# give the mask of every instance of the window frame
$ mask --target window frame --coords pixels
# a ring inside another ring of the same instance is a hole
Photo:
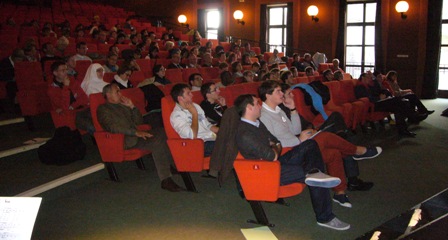
[[[215,8],[211,9],[206,9],[205,12],[205,35],[204,37],[208,39],[218,39],[218,36],[219,28],[221,25],[222,24],[221,13],[219,9],[214,9]],[[220,20],[219,24],[217,28],[211,27],[209,27],[208,22],[208,13],[214,11],[216,11],[217,12],[220,19]],[[210,38],[209,35],[209,30],[216,30],[216,38]]]
[[[267,40],[269,47],[268,51],[272,53],[274,49],[276,49],[280,52],[285,52],[286,50],[287,31],[287,4],[278,4],[274,5],[267,5],[267,26]],[[270,19],[271,17],[270,10],[276,8],[281,8],[282,10],[282,24],[276,25],[270,25]],[[270,30],[273,29],[281,29],[282,31],[282,35],[281,33],[282,39],[282,44],[280,45],[271,45],[270,42]]]

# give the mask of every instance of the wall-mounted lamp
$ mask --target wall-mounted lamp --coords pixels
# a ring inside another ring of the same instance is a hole
[[[241,20],[243,19],[243,12],[239,10],[236,10],[233,14],[234,19],[236,19],[238,24],[240,24],[245,25],[245,21]]]
[[[308,15],[311,16],[312,21],[318,22],[319,20],[320,19],[316,17],[318,13],[318,8],[314,5],[312,5],[308,7],[307,12]]]
[[[187,17],[184,15],[179,15],[178,20],[179,23],[184,27],[185,27],[189,29],[189,24],[185,22],[187,22]]]
[[[395,8],[398,13],[401,13],[401,17],[402,19],[406,19],[407,17],[407,15],[405,14],[408,10],[409,8],[409,4],[405,1],[400,1],[396,4]]]

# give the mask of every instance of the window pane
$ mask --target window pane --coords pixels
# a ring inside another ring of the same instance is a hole
[[[269,31],[269,43],[275,45],[282,45],[282,29],[280,28],[270,28]]]
[[[347,56],[346,61],[346,65],[361,65],[362,57],[362,47],[347,47],[346,50],[346,54]]]
[[[448,0],[443,0],[442,15],[442,19],[448,19]]]
[[[218,39],[218,30],[214,30],[208,29],[210,30],[207,30],[206,38],[209,39]]]
[[[370,3],[366,4],[366,20],[364,21],[369,22],[375,22],[376,10],[376,3]]]
[[[365,47],[365,51],[364,64],[367,65],[374,65],[375,63],[375,54],[374,47]]]
[[[438,89],[443,90],[448,90],[448,69],[440,69],[439,72],[439,84]]]
[[[286,7],[282,9],[284,9],[284,23],[282,24],[287,25],[287,8]]]
[[[269,25],[282,25],[283,19],[283,13],[282,15],[283,9],[281,8],[270,8],[269,11]]]
[[[207,12],[207,27],[210,28],[219,28],[220,22],[220,16],[219,11],[215,10],[212,10]]]
[[[347,23],[352,23],[363,22],[363,4],[348,4],[347,7]]]
[[[347,37],[346,44],[349,45],[361,45],[362,43],[362,26],[349,26],[351,27],[347,27]]]
[[[348,67],[347,65],[346,70],[346,72],[351,74],[354,79],[360,78],[359,77],[361,74],[361,67]]]
[[[448,24],[442,24],[442,39],[441,44],[448,44]],[[448,6],[447,7],[448,9]]]
[[[448,68],[448,47],[441,47],[440,60],[439,66],[441,67]]]
[[[365,45],[374,45],[375,43],[375,27],[373,26],[366,26],[365,37]]]

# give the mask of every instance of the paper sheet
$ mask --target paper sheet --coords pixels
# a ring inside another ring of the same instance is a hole
[[[246,240],[278,240],[276,237],[267,226],[265,226],[261,227],[248,229],[241,229],[242,232]]]
[[[30,239],[32,235],[32,232],[37,215],[41,202],[42,198],[38,197],[0,197],[0,239],[11,240],[15,240]]]

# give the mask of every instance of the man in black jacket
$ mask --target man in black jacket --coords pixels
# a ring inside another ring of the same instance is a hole
[[[328,188],[334,187],[340,183],[340,179],[323,174],[324,164],[317,143],[311,139],[305,141],[298,147],[296,147],[282,155],[282,146],[276,137],[271,134],[263,124],[258,119],[261,114],[261,105],[257,98],[249,94],[238,96],[235,102],[235,106],[238,113],[241,117],[241,121],[238,126],[236,138],[238,149],[245,159],[264,159],[270,161],[280,161],[281,165],[280,185],[285,185],[297,182],[303,182],[309,186],[311,200],[316,217],[318,225],[338,230],[346,230],[350,228],[350,224],[340,221],[332,212],[332,204]]]

